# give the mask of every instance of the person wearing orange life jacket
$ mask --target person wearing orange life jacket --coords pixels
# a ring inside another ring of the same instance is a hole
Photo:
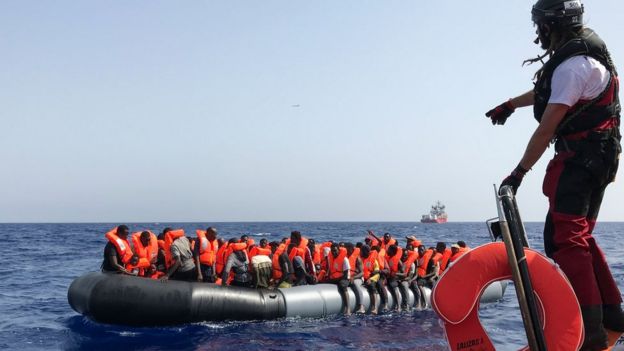
[[[350,269],[350,286],[353,287],[355,280],[362,280],[363,274],[363,263],[360,256],[361,247],[357,248],[351,243],[346,243],[345,247],[347,251],[347,257],[349,261]],[[361,289],[357,289],[353,288],[356,296],[356,304],[355,313],[366,313],[362,302],[363,298]]]
[[[362,260],[363,276],[363,285],[368,291],[371,299],[370,304],[371,308],[370,313],[374,315],[378,313],[376,302],[379,295],[383,290],[385,293],[385,289],[380,280],[380,271],[377,259],[377,251],[372,250],[368,245],[363,245],[360,249],[360,259]]]
[[[374,239],[379,243],[378,245],[382,248],[387,251],[390,245],[396,245],[397,243],[396,239],[392,238],[391,234],[386,232],[383,236],[383,239],[378,238],[371,229],[366,232]]]
[[[406,236],[407,243],[406,248],[408,244],[412,246],[413,250],[417,251],[417,249],[422,243],[422,241],[417,239],[414,235],[410,235],[412,236]]]
[[[460,246],[457,244],[452,244],[451,247],[451,256],[449,259],[449,264],[447,268],[447,269],[451,267],[455,262],[458,259],[464,254],[465,254],[465,251],[460,251]]]
[[[149,231],[144,231],[142,232],[137,232],[132,234],[132,240],[135,253],[138,258],[138,262],[133,264],[139,271],[139,276],[151,277],[157,272],[156,265],[158,250],[158,245],[156,236]]]
[[[330,249],[330,253],[327,258],[328,276],[329,276],[328,283],[337,285],[340,294],[342,299],[343,307],[341,313],[346,316],[350,316],[349,303],[349,299],[348,288],[350,284],[350,265],[349,260],[347,257],[347,250],[343,248],[340,248],[338,244],[334,243]]]
[[[434,248],[432,246],[427,250],[431,252],[431,257],[427,266],[426,274],[423,278],[427,286],[431,288],[433,287],[433,285],[438,278],[440,274],[440,266],[442,259],[443,255]]]
[[[197,273],[190,241],[184,234],[184,230],[179,229],[177,230],[170,230],[165,233],[165,252],[170,258],[170,264],[168,269],[164,276],[160,278],[163,281],[169,280],[196,281],[197,277]]]
[[[269,246],[268,240],[264,238],[260,240],[259,245],[255,245],[249,250],[249,254],[248,255],[251,261],[253,257],[257,255],[261,255],[270,256],[271,252],[271,248]]]
[[[105,236],[107,240],[104,250],[104,258],[101,266],[102,272],[109,273],[117,273],[132,274],[125,267],[129,262],[133,255],[131,248],[127,240],[129,232],[127,225],[119,225],[119,226],[108,232]]]
[[[417,273],[418,277],[418,285],[425,286],[427,282],[425,278],[431,259],[433,255],[433,250],[429,250],[423,245],[418,246],[418,253],[419,255],[416,264]]]
[[[196,230],[197,238],[195,249],[195,261],[196,267],[199,267],[197,277],[197,281],[201,282],[214,283],[216,282],[217,275],[216,270],[216,259],[219,246],[217,238],[218,234],[216,228],[212,227],[208,227],[206,231]]]
[[[304,265],[306,273],[313,277],[315,280],[309,283],[314,284],[316,281],[316,268],[312,258],[312,251],[308,247],[308,239],[303,237],[299,231],[292,231],[289,239],[286,240],[285,244],[288,245],[291,243],[295,244],[299,249],[299,255],[303,260]]]
[[[279,242],[274,241],[268,244],[271,248],[271,256],[273,270],[272,279],[272,285],[279,288],[287,288],[292,287],[294,270],[287,254]]]
[[[406,274],[401,284],[404,290],[401,291],[406,294],[403,296],[407,296],[407,291],[410,290],[413,292],[415,298],[415,302],[419,304],[423,302],[421,298],[423,294],[417,283],[418,276],[416,267],[417,261],[419,254],[417,251],[409,250],[405,250],[401,259],[404,265],[405,270]],[[411,244],[406,245],[411,248]]]
[[[443,242],[438,242],[436,246],[436,252],[438,252],[442,254],[442,256],[440,262],[440,274],[444,272],[448,265],[450,257],[451,257],[452,253],[450,249],[445,246],[447,245]]]
[[[403,253],[403,249],[394,244],[388,247],[386,254],[386,261],[385,268],[387,280],[387,285],[392,295],[396,305],[394,307],[395,311],[400,311],[401,307],[397,302],[399,293],[404,295],[404,291],[399,291],[400,282],[404,279],[406,274],[404,266],[401,260]]]
[[[314,284],[316,281],[316,277],[308,273],[306,269],[306,266],[302,257],[303,256],[305,257],[306,252],[309,252],[307,247],[302,248],[291,242],[288,246],[286,251],[288,255],[290,261],[294,270],[294,285],[296,286]]]
[[[321,249],[321,245],[316,243],[314,239],[309,239],[307,245],[308,249],[310,252],[312,257],[312,261],[315,267],[315,271],[317,272],[317,277],[321,267],[322,256]]]
[[[247,287],[251,287],[252,281],[252,277],[249,271],[249,261],[246,249],[246,243],[232,243],[230,246],[232,250],[227,259],[225,267],[221,273],[222,285],[226,285],[231,271],[234,273],[233,277],[230,283],[231,286]]]

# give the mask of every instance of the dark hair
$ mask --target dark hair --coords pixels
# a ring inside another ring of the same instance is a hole
[[[298,231],[292,231],[291,234],[291,240],[294,239],[302,240],[301,239],[301,233]]]
[[[141,238],[150,238],[150,233],[147,231],[143,231],[140,235]]]
[[[129,229],[127,225],[122,224],[117,227],[117,231],[118,233],[122,231],[128,231]]]
[[[348,242],[350,243],[345,243],[344,247],[349,250],[353,250],[355,246],[354,247],[353,243]]]
[[[163,229],[162,234],[165,234],[173,230],[171,229],[173,228],[167,227]]]
[[[466,246],[466,243],[464,241],[460,240],[461,241],[457,241],[457,245],[463,248],[467,247]]]
[[[260,240],[259,243],[261,245],[264,243],[268,243],[268,240],[265,238],[264,238]]]
[[[228,240],[229,245],[230,244],[239,242],[238,241],[238,239],[234,238],[232,238]]]
[[[446,244],[443,242],[437,242],[436,247],[436,251],[439,247],[441,251],[446,249]]]
[[[360,248],[364,245],[362,242],[357,242],[355,245],[355,247]]]

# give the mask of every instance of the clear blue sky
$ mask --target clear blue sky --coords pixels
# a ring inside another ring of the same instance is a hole
[[[418,220],[436,199],[445,202],[452,221],[480,221],[495,216],[492,186],[514,169],[536,124],[529,110],[517,112],[504,127],[494,128],[482,114],[493,106],[530,88],[535,66],[521,68],[522,61],[541,52],[532,42],[535,36],[529,13],[533,1],[183,1],[0,1],[0,163],[0,222],[93,221],[123,221]],[[620,70],[624,70],[624,47],[622,43],[624,2],[620,0],[586,0],[586,22],[606,40]],[[550,149],[521,185],[519,201],[525,220],[543,220],[548,200],[540,194],[542,178]],[[624,182],[609,187],[600,219],[623,220]]]

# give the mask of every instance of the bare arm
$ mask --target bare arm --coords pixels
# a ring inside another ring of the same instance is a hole
[[[534,91],[532,90],[518,96],[511,99],[510,98],[510,102],[514,108],[519,108],[528,106],[532,106],[534,103]]]
[[[568,105],[558,104],[548,104],[539,125],[533,134],[528,144],[524,154],[520,162],[520,166],[526,170],[530,170],[540,158],[548,146],[553,137],[558,126],[569,109]]]

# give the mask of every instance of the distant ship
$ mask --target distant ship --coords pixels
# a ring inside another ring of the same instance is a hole
[[[423,223],[447,223],[447,215],[445,211],[445,207],[439,200],[432,206],[429,214],[422,215],[420,222]]]

